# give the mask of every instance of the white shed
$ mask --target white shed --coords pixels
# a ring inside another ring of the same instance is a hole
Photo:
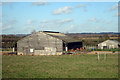
[[[107,40],[103,42],[98,44],[98,49],[106,49],[119,48],[120,46],[120,42],[119,42],[115,40]]]

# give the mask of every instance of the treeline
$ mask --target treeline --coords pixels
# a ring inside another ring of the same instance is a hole
[[[15,35],[2,35],[2,48],[12,48],[16,46],[17,41],[23,38],[24,37],[19,37]]]
[[[117,38],[112,40],[115,40],[120,41],[120,39],[118,39],[118,36],[120,35],[114,35],[106,34],[97,36],[93,35],[90,34],[89,36],[88,34],[83,36],[82,37],[78,35],[76,37],[75,35],[71,37],[74,37],[76,39],[82,40],[84,46],[95,46],[104,41],[109,39],[113,39],[110,37],[115,37]]]
[[[106,40],[110,39],[110,37],[119,37],[119,35],[114,35],[106,34],[97,36],[96,37],[94,33],[94,35],[90,34],[84,35],[83,37],[79,37],[81,36],[77,34],[78,35],[66,34],[73,37],[75,38],[73,39],[79,39],[81,41],[82,40],[83,41],[83,45],[86,46],[95,46],[100,43]],[[0,48],[12,48],[16,46],[17,41],[21,39],[26,36],[28,35],[24,34],[21,35],[22,34],[20,34],[18,35],[2,35],[2,38],[0,35],[0,40],[2,40],[1,43],[2,41],[2,46],[0,43]],[[120,39],[116,38],[115,40],[120,41]],[[92,36],[93,37],[97,38],[96,39],[92,39]],[[87,38],[91,38],[91,39],[87,39]],[[83,39],[84,38],[86,39]]]

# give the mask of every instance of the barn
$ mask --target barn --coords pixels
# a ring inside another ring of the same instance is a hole
[[[82,41],[79,41],[73,38],[72,37],[59,32],[45,31],[41,31],[37,32],[25,37],[17,42],[17,54],[20,55],[62,55],[63,51],[67,51],[71,49],[74,49],[82,47]]]
[[[120,46],[120,42],[119,42],[115,40],[107,40],[103,42],[98,44],[98,49],[106,49],[119,48]]]

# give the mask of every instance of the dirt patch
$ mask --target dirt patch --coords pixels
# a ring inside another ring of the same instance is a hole
[[[6,54],[13,52],[11,51],[0,51],[0,54],[4,55],[8,55]]]

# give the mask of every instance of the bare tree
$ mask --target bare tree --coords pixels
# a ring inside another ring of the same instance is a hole
[[[34,28],[31,33],[32,34],[36,33],[36,30]]]

